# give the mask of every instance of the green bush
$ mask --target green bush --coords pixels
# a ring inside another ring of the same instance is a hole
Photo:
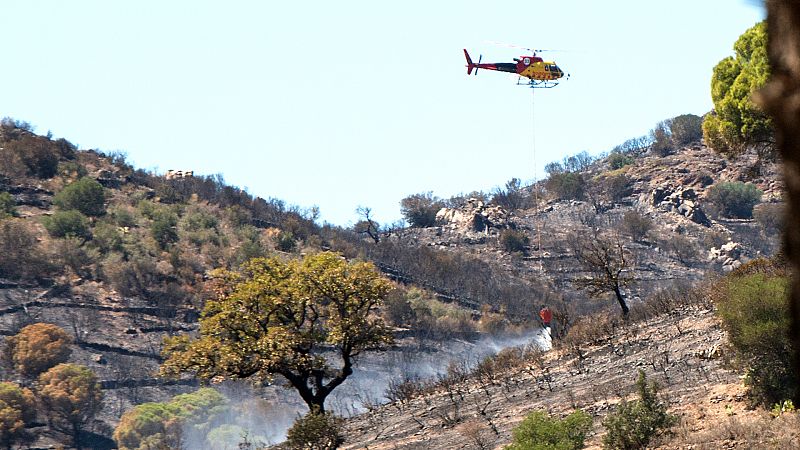
[[[51,236],[60,238],[69,237],[73,237],[87,239],[91,237],[88,218],[80,212],[76,210],[68,210],[64,211],[57,211],[50,216],[43,219],[43,225]]]
[[[524,252],[529,242],[529,238],[525,232],[511,229],[508,229],[501,232],[499,239],[500,244],[504,250],[510,253],[517,252]]]
[[[431,227],[435,225],[436,215],[443,205],[442,201],[433,195],[431,191],[426,193],[415,194],[401,200],[401,213],[409,224],[413,227]]]
[[[556,198],[564,200],[581,200],[585,198],[586,190],[586,182],[584,178],[580,173],[570,172],[552,173],[547,180],[545,185],[546,189],[552,193]]]
[[[607,416],[603,423],[608,432],[603,438],[603,447],[608,449],[631,450],[645,449],[653,438],[676,423],[677,418],[667,413],[667,405],[657,397],[658,386],[654,383],[648,385],[644,372],[640,370],[636,384],[639,396],[639,400],[629,401],[623,400],[614,412]]]
[[[306,415],[296,420],[292,427],[288,430],[286,442],[289,448],[293,449],[326,450],[332,450],[338,448],[344,441],[342,434],[342,425],[341,420],[328,413],[319,413],[311,412]]]
[[[703,118],[692,114],[684,114],[671,119],[669,123],[670,132],[673,143],[678,146],[683,146],[701,139],[703,135],[702,128]]]
[[[634,158],[630,156],[624,154],[620,152],[613,152],[607,157],[607,162],[611,170],[617,170],[628,165],[633,164]]]
[[[729,339],[736,352],[738,359],[747,366],[747,376],[746,380],[753,402],[767,406],[793,397],[798,387],[797,380],[792,376],[790,363],[793,347],[789,338],[790,316],[787,301],[789,289],[789,280],[787,276],[765,265],[764,260],[757,260],[740,268],[725,280],[715,303],[724,327],[729,332]]]
[[[164,250],[172,244],[178,241],[179,238],[177,230],[177,224],[178,220],[176,215],[166,212],[158,212],[155,216],[150,228],[152,237],[155,239],[160,249]]]
[[[76,210],[88,216],[99,216],[105,214],[105,190],[98,182],[88,177],[83,177],[77,181],[68,185],[61,191],[54,196],[53,203],[63,210]]]
[[[10,216],[14,216],[16,213],[16,202],[13,196],[7,192],[0,192],[0,219]]]
[[[296,239],[293,233],[286,231],[281,231],[275,238],[275,243],[277,247],[280,251],[286,252],[290,252],[294,250],[296,246]]]
[[[552,417],[542,411],[536,411],[528,415],[513,431],[513,442],[504,450],[574,450],[583,448],[585,437],[592,427],[592,417],[583,411],[577,410],[560,420]]]
[[[759,203],[763,192],[754,185],[750,183],[736,182],[723,182],[714,185],[709,190],[707,194],[707,199],[715,208],[719,213],[727,217],[742,218],[751,218],[753,214],[753,209],[755,205]]]

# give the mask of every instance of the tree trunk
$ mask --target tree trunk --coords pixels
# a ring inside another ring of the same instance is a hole
[[[81,450],[81,446],[80,437],[81,430],[78,424],[74,423],[72,424],[73,432],[73,444],[76,449],[77,450]]]
[[[800,377],[800,3],[795,0],[770,0],[766,2],[768,14],[768,49],[772,75],[769,81],[758,97],[759,102],[774,120],[777,147],[785,164],[783,169],[787,194],[788,213],[785,220],[785,230],[784,243],[786,255],[793,269],[793,277],[789,305],[792,318],[791,337],[793,345],[794,357],[793,365],[796,376]],[[795,394],[795,402],[800,403],[800,389]]]
[[[614,286],[614,292],[619,303],[621,307],[622,311],[623,318],[627,321],[629,313],[629,308],[627,304],[621,291],[619,286]]]

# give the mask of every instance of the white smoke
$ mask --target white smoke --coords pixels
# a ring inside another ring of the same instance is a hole
[[[520,347],[533,344],[544,350],[551,349],[550,329],[537,329],[524,334],[512,336],[485,336],[474,342],[455,339],[445,342],[415,341],[415,345],[404,345],[396,349],[365,354],[357,360],[354,373],[328,397],[325,408],[345,417],[365,412],[369,407],[387,402],[386,393],[391,381],[411,377],[422,379],[430,379],[446,373],[452,363],[460,364],[470,369],[486,357],[511,347]],[[309,410],[293,390],[278,386],[272,386],[258,390],[243,382],[235,383],[231,382],[215,387],[228,398],[230,407],[206,427],[184,426],[184,449],[213,449],[217,450],[238,449],[245,438],[256,448],[285,441],[287,430],[297,418]]]

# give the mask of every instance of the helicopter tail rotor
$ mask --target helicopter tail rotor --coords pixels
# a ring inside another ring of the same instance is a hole
[[[466,49],[463,49],[466,59],[468,72],[467,70],[468,75],[472,75],[473,68],[474,69],[476,69],[476,73],[477,73],[477,69],[476,65],[472,61],[470,56]]]

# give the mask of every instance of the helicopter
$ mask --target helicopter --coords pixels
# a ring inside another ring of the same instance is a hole
[[[478,63],[473,63],[468,51],[464,48],[464,52],[467,62],[468,75],[476,74],[479,69],[485,69],[511,73],[519,75],[517,85],[524,85],[534,88],[550,88],[555,87],[564,76],[569,77],[554,61],[545,61],[539,56],[537,56],[536,50],[527,49],[534,53],[529,56],[521,56],[518,58],[513,58],[514,63],[481,63],[482,55],[480,55]],[[527,77],[527,81],[522,80]]]

